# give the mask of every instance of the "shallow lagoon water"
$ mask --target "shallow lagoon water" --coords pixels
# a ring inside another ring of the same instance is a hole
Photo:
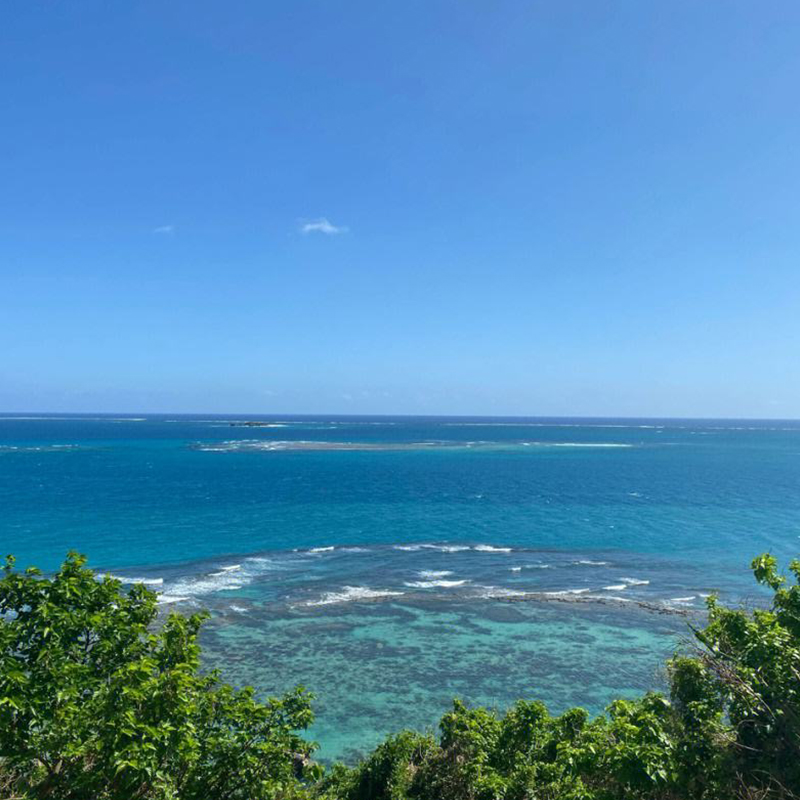
[[[520,697],[541,699],[557,712],[577,703],[596,713],[614,698],[663,685],[662,662],[686,627],[683,618],[671,617],[654,620],[644,613],[583,607],[543,607],[539,604],[502,602],[401,604],[392,601],[345,609],[338,607],[308,615],[278,616],[249,611],[246,619],[218,616],[204,633],[203,642],[213,662],[224,665],[225,674],[236,682],[256,685],[275,694],[300,682],[315,693],[319,721],[310,733],[323,743],[321,758],[351,761],[390,732],[406,727],[421,730],[432,729],[454,697],[503,709]]]
[[[577,703],[595,712],[615,696],[658,686],[664,657],[686,631],[686,618],[671,612],[702,613],[703,595],[718,589],[729,602],[758,598],[746,565],[754,554],[769,549],[784,560],[796,554],[800,537],[800,423],[738,421],[263,418],[248,426],[245,418],[143,416],[36,418],[0,417],[0,548],[27,563],[53,570],[70,547],[89,553],[92,565],[124,577],[146,579],[168,609],[210,608],[214,615],[204,635],[208,664],[220,665],[228,679],[274,693],[301,681],[318,694],[315,730],[323,758],[350,757],[398,726],[433,726],[454,695],[503,708],[519,696],[542,698],[556,711]]]

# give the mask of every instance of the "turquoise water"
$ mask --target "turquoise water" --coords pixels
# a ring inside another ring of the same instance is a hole
[[[275,693],[301,681],[318,694],[315,734],[326,758],[351,757],[401,725],[433,726],[454,695],[501,708],[520,696],[542,698],[557,710],[577,702],[596,712],[613,697],[660,685],[660,664],[686,630],[686,617],[701,613],[704,595],[718,589],[732,603],[757,597],[746,566],[753,554],[769,549],[785,560],[800,550],[800,422],[719,421],[361,418],[256,418],[260,425],[243,425],[244,417],[28,417],[0,416],[0,548],[27,563],[53,570],[69,548],[85,551],[96,568],[152,582],[166,608],[210,608],[214,616],[203,636],[209,663],[221,666],[229,680]]]

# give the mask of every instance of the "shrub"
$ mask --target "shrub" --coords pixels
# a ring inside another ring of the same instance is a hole
[[[120,582],[107,576],[98,581],[81,556],[70,554],[57,575],[44,579],[37,570],[14,571],[14,559],[8,557],[0,585],[0,796],[10,797],[103,800],[225,798],[231,800],[298,797],[305,791],[297,774],[299,765],[313,748],[295,733],[311,723],[310,697],[301,688],[265,703],[257,703],[252,689],[237,691],[221,682],[218,673],[200,674],[197,635],[205,615],[181,616],[173,613],[154,631],[157,612],[156,594],[139,585],[122,592]]]

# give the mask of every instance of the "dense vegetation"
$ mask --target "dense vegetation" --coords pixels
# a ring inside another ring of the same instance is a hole
[[[301,689],[260,704],[251,690],[237,691],[221,683],[217,673],[200,673],[197,635],[204,616],[171,615],[156,629],[156,596],[140,585],[123,592],[119,582],[108,577],[98,581],[81,556],[71,555],[56,576],[46,579],[33,569],[19,574],[9,558],[0,585],[0,798],[33,798],[119,800],[313,798],[320,800],[723,800],[785,800],[800,797],[800,562],[791,563],[792,583],[778,574],[775,559],[765,554],[752,562],[756,580],[773,591],[770,609],[750,611],[729,609],[710,599],[707,626],[694,632],[697,647],[669,662],[669,696],[649,692],[637,701],[616,701],[596,720],[577,708],[553,718],[541,703],[521,701],[503,715],[458,703],[441,720],[439,738],[407,731],[390,737],[356,768],[335,767],[326,775],[307,758],[314,748],[297,734],[312,721],[309,695]]]
[[[86,559],[72,554],[52,579],[42,579],[37,570],[16,573],[9,558],[0,585],[0,788],[0,797],[106,800],[223,798],[233,800],[297,796],[302,790],[298,774],[311,747],[294,733],[312,721],[309,697],[300,689],[261,705],[250,690],[236,691],[221,683],[217,673],[200,674],[197,634],[204,615],[170,615],[164,625],[153,631],[157,613],[156,595],[139,585],[123,593],[119,581],[106,577],[100,582],[84,565]]]

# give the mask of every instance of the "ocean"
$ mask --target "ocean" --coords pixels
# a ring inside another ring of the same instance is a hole
[[[503,709],[519,697],[544,699],[554,712],[576,704],[598,713],[612,698],[664,686],[663,659],[688,638],[688,622],[701,618],[705,596],[717,591],[726,602],[750,604],[764,599],[748,571],[751,557],[768,549],[785,562],[800,551],[800,422],[708,420],[117,415],[17,415],[0,415],[0,551],[16,555],[19,565],[54,570],[71,548],[87,554],[97,570],[150,584],[167,610],[209,609],[213,614],[202,635],[206,665],[220,667],[226,680],[274,695],[300,682],[316,694],[317,721],[311,731],[323,760],[351,760],[402,726],[431,730],[454,697]]]

